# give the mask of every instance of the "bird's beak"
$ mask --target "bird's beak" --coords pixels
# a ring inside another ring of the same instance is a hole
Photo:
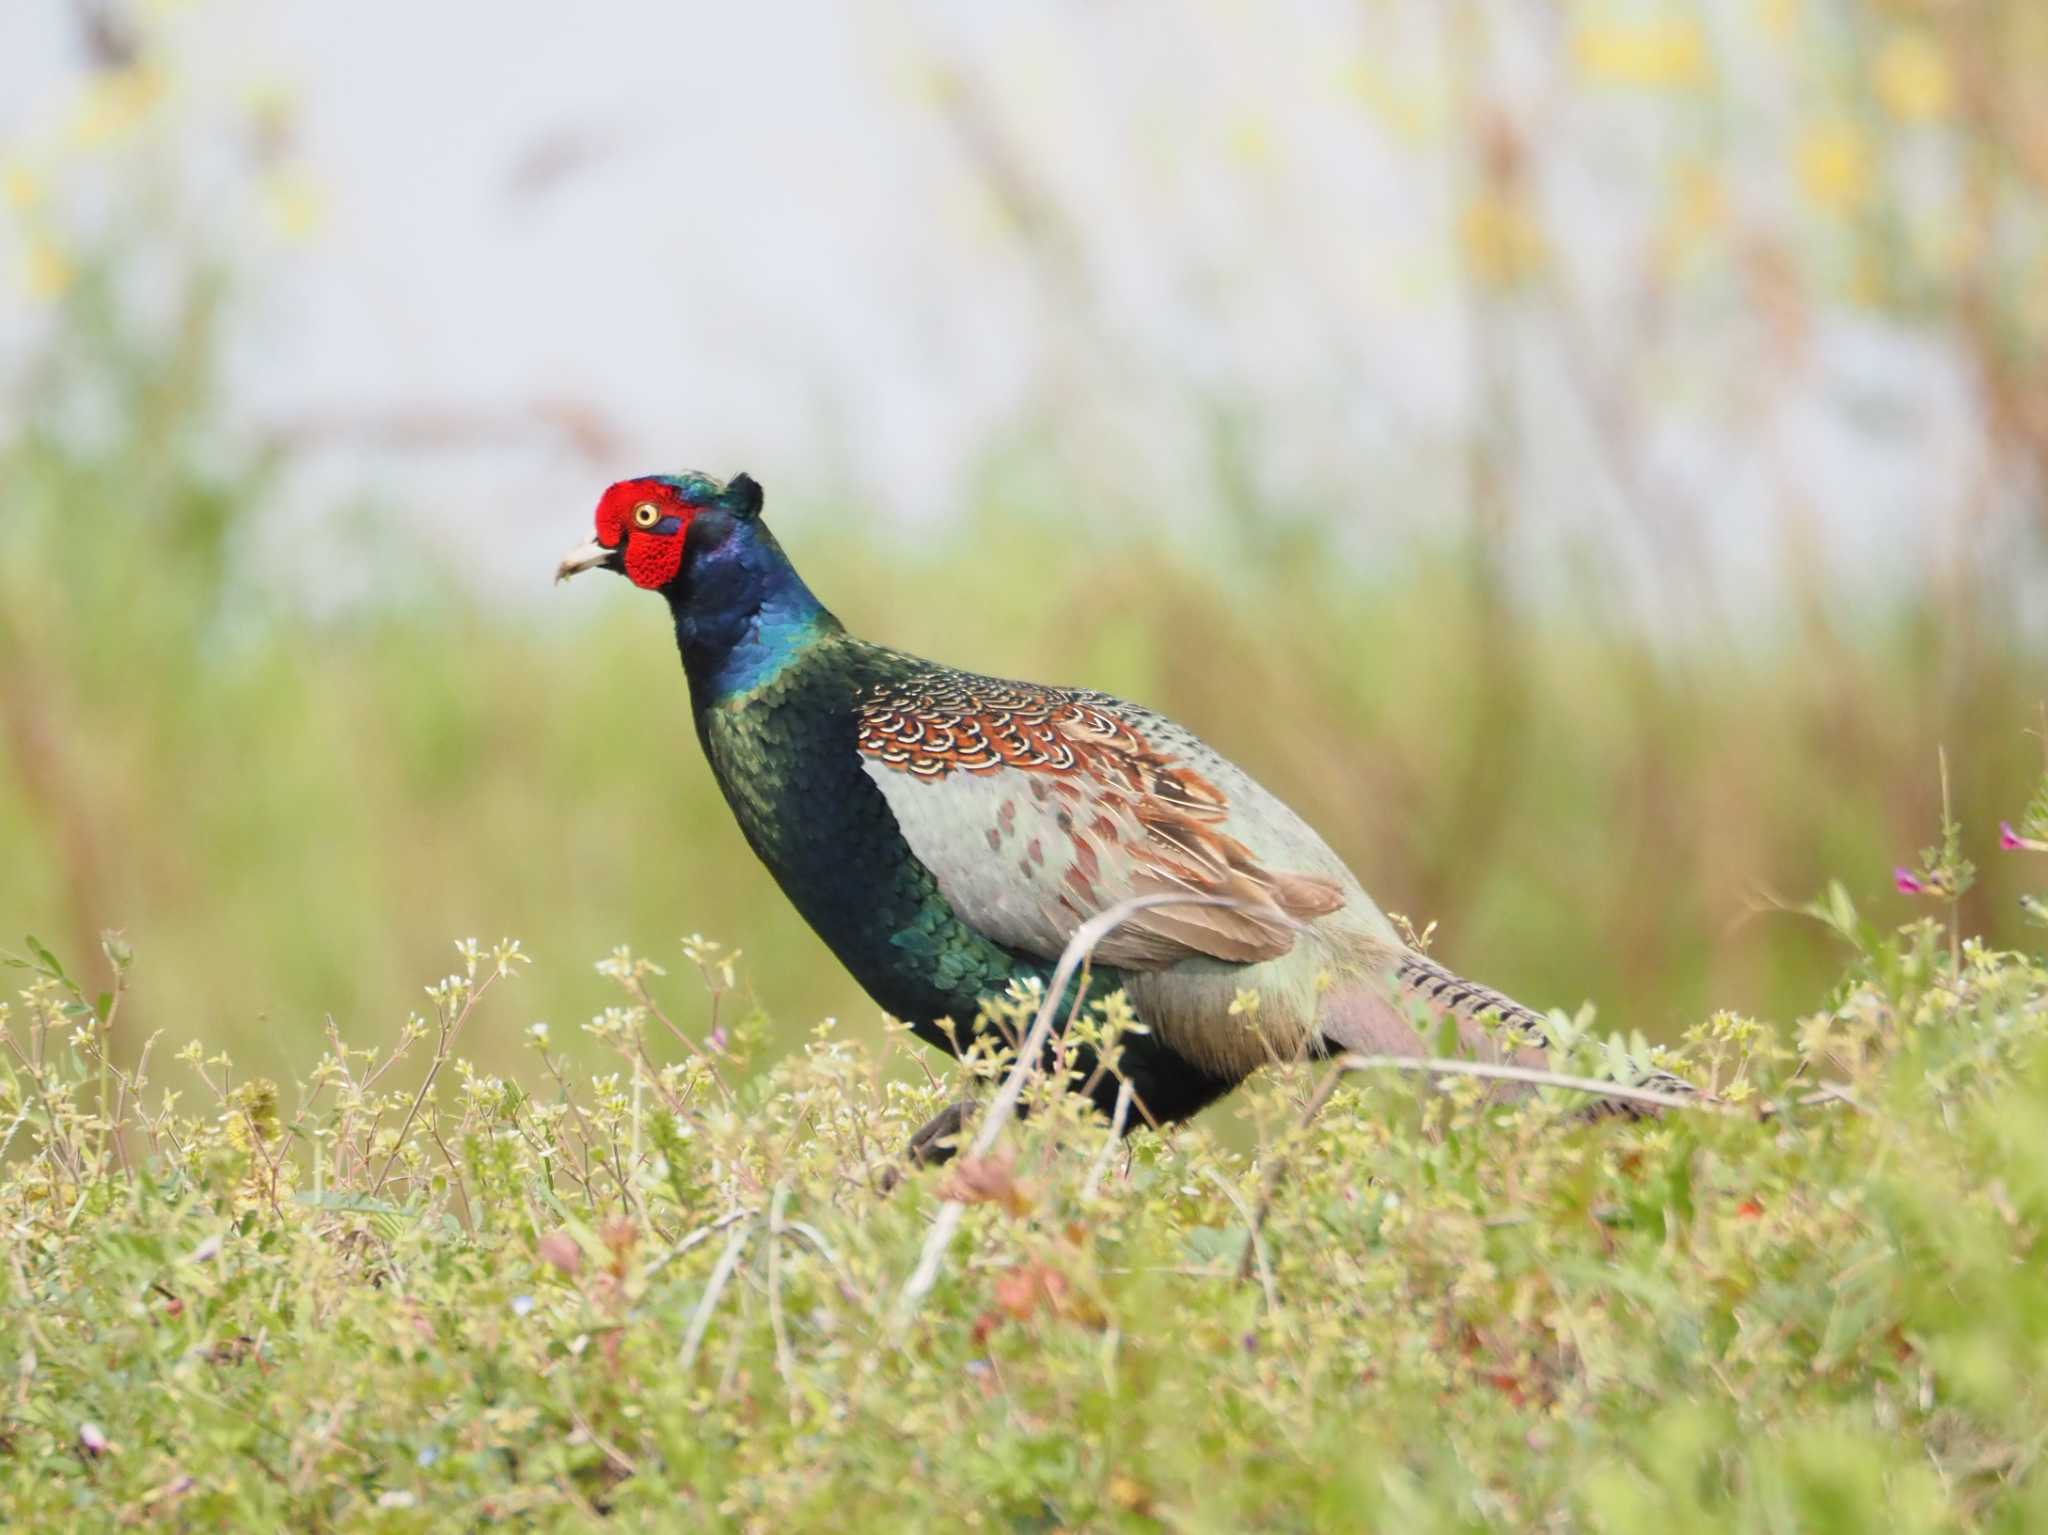
[[[594,538],[572,549],[563,557],[556,571],[555,579],[557,583],[583,571],[606,564],[618,551],[607,547]]]

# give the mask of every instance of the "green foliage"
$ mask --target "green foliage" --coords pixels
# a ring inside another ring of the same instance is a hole
[[[2031,1529],[2048,1507],[2036,1460],[2048,1421],[2048,1295],[2035,1283],[2048,1194],[2048,968],[1969,941],[1957,967],[1936,921],[1878,936],[1839,891],[1815,911],[1854,942],[1854,962],[1827,1005],[1787,1031],[1722,1014],[1691,1032],[1690,1071],[1728,1106],[1637,1124],[1581,1121],[1561,1089],[1503,1106],[1471,1082],[1350,1077],[1310,1122],[1318,1068],[1270,1074],[1249,1099],[1258,1146],[1245,1156],[1199,1126],[1119,1144],[1071,1098],[1044,1092],[987,1156],[885,1185],[895,1151],[954,1085],[907,1082],[874,1050],[826,1024],[799,1053],[748,1076],[749,1031],[717,1024],[646,960],[619,950],[599,967],[621,995],[587,1029],[608,1068],[577,1076],[544,1026],[526,1036],[535,1069],[491,1076],[455,1052],[526,964],[518,944],[468,945],[389,1052],[330,1046],[292,1085],[248,1078],[196,1045],[170,1069],[107,1052],[128,994],[125,952],[104,1009],[44,950],[24,959],[20,995],[2,1012],[8,1303],[0,1321],[0,1522],[13,1529],[162,1523],[219,1529],[672,1528],[677,1520],[760,1531],[860,1520],[910,1528],[1920,1530]],[[928,1294],[904,1299],[934,1212],[950,1196],[969,1206]],[[732,956],[699,939],[688,954],[712,1007],[731,1009]],[[1110,1033],[1129,1019],[1113,1007],[1085,1027]]]

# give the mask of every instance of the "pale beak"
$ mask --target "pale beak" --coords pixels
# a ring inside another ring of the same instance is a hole
[[[594,537],[570,551],[563,557],[556,571],[555,579],[558,583],[578,573],[605,564],[618,551],[606,547]]]

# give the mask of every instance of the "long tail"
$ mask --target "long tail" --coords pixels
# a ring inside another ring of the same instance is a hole
[[[1509,1035],[1517,1049],[1545,1049],[1549,1038],[1542,1016],[1500,992],[1460,977],[1421,954],[1408,953],[1394,970],[1395,991],[1404,1002],[1417,1003],[1434,1013],[1448,1013],[1458,1020],[1463,1034],[1493,1021]],[[1698,1096],[1698,1088],[1666,1071],[1642,1068],[1628,1085],[1679,1096]],[[1650,1117],[1659,1112],[1655,1107],[1624,1099],[1598,1099],[1588,1111],[1592,1116]]]
[[[1517,1044],[1543,1048],[1548,1038],[1541,1015],[1502,993],[1463,978],[1422,955],[1410,952],[1398,964],[1394,977],[1397,991],[1404,1001],[1418,1003],[1434,1013],[1450,1013],[1464,1025],[1479,1026],[1491,1018],[1510,1032]]]

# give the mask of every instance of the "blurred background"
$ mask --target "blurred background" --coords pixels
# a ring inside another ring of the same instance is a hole
[[[791,554],[856,630],[978,669],[1107,687],[1181,717],[1291,801],[1449,961],[1540,1005],[1598,1002],[1605,1022],[1665,1037],[1722,1006],[1784,1019],[1821,1006],[1840,959],[1795,906],[1838,877],[1881,923],[1921,914],[1890,877],[1937,836],[1942,748],[1981,881],[1964,925],[2018,944],[2020,873],[1994,842],[2041,774],[2048,617],[2048,13],[2038,0],[1570,0],[693,6],[32,0],[0,26],[0,947],[29,931],[90,974],[99,931],[122,928],[139,956],[123,1029],[226,1044],[245,1067],[304,1071],[330,1016],[355,1044],[389,1039],[463,936],[519,935],[540,962],[467,1048],[501,1060],[531,1017],[567,1036],[612,995],[590,964],[622,941],[683,973],[681,934],[724,940],[786,1045],[826,1015],[872,1034],[877,1015],[753,864],[701,763],[664,613],[621,582],[548,583],[607,481],[646,471],[753,472]]]

